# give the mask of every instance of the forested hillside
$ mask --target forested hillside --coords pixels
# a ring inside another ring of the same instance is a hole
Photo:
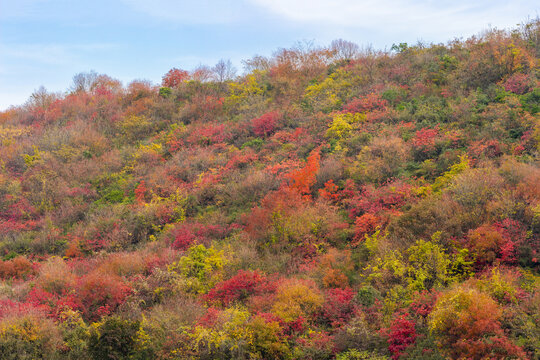
[[[24,105],[0,112],[0,359],[536,359],[540,358],[540,85],[539,81],[540,21],[535,20],[509,31],[489,30],[477,36],[444,44],[394,45],[390,51],[377,51],[338,39],[326,48],[303,44],[246,60],[244,75],[236,77],[229,62],[190,71],[174,69],[164,75],[162,85],[138,80],[124,86],[114,78],[92,72],[78,74],[64,95],[37,90]]]

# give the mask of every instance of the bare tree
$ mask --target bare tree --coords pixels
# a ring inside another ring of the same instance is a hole
[[[118,80],[104,74],[98,74],[93,70],[89,72],[83,72],[76,74],[73,78],[73,82],[69,89],[72,93],[83,92],[91,92],[98,88],[102,87],[114,92],[118,92],[122,90],[122,83]]]
[[[39,89],[35,90],[30,96],[26,104],[28,106],[32,108],[44,108],[48,106],[60,97],[57,94],[48,92],[44,86],[40,86]]]
[[[340,61],[341,60],[350,60],[355,58],[358,56],[360,48],[357,44],[352,42],[341,39],[331,41],[330,48],[336,60]]]
[[[92,90],[96,83],[98,79],[99,75],[93,70],[89,72],[82,72],[77,74],[73,76],[73,82],[70,88],[71,91],[75,93],[80,92],[88,92]]]
[[[199,65],[198,67],[194,69],[191,73],[191,78],[196,81],[205,82],[209,80],[214,76],[214,72],[213,71],[209,66],[205,65]]]
[[[214,78],[216,81],[221,83],[234,78],[236,74],[236,68],[232,64],[230,60],[221,59],[212,69],[214,74]]]
[[[271,61],[266,57],[260,55],[256,55],[251,59],[242,61],[244,67],[244,71],[248,73],[252,72],[256,70],[265,71],[270,69],[271,67]]]

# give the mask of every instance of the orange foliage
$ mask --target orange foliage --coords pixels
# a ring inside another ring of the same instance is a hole
[[[315,184],[316,180],[316,175],[320,167],[320,147],[312,151],[307,159],[306,164],[303,168],[294,171],[288,175],[289,181],[290,179],[289,187],[297,192],[307,199],[311,199],[311,187]]]
[[[3,279],[20,278],[24,278],[35,273],[35,269],[32,263],[27,258],[22,256],[18,256],[11,260],[4,261],[0,261],[0,278]]]

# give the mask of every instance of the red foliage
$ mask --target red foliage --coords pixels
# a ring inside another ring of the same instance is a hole
[[[253,295],[259,296],[268,293],[274,292],[276,288],[276,284],[257,271],[246,271],[240,270],[237,274],[228,280],[224,281],[209,291],[205,298],[211,302],[216,302],[228,307],[232,302],[241,302]]]
[[[308,333],[307,337],[298,338],[297,341],[298,343],[306,352],[318,354],[322,358],[331,358],[336,351],[334,344],[334,337],[326,332],[325,331],[317,332],[316,331]]]
[[[403,314],[394,319],[390,327],[381,331],[388,337],[388,348],[392,355],[392,360],[398,360],[405,350],[415,342],[417,335],[414,322],[408,319],[407,320],[408,314]]]
[[[146,185],[144,180],[139,183],[139,185],[135,188],[134,192],[135,194],[135,198],[138,204],[144,204],[147,191]]]
[[[184,250],[196,243],[208,244],[212,239],[222,239],[229,235],[232,229],[230,226],[224,226],[216,224],[212,225],[208,225],[195,222],[184,222],[171,231],[172,243],[172,249]]]
[[[425,319],[431,312],[434,306],[436,301],[439,294],[436,292],[430,292],[423,290],[425,291],[415,294],[413,302],[409,305],[409,309],[412,314],[419,316]]]
[[[219,318],[220,313],[221,314],[222,310],[213,307],[209,307],[211,308],[208,308],[206,313],[198,320],[198,325],[210,328],[214,326]]]
[[[235,169],[239,169],[243,168],[252,163],[258,160],[258,155],[248,149],[243,153],[232,155],[227,163],[223,169],[227,171]]]
[[[490,297],[481,293],[475,293],[466,301],[462,301],[455,305],[455,312],[449,313],[448,318],[442,319],[445,326],[443,333],[439,334],[439,338],[442,344],[453,358],[478,360],[485,359],[494,359],[525,358],[523,351],[520,347],[515,345],[506,337],[499,321],[502,314],[502,310],[494,300]]]
[[[427,153],[432,152],[435,148],[435,141],[438,135],[438,128],[431,129],[427,128],[422,128],[416,132],[415,136],[412,140],[412,144],[415,149],[420,152]]]
[[[341,196],[337,193],[339,189],[337,185],[335,185],[333,180],[330,180],[325,183],[325,187],[323,189],[319,189],[319,196],[327,200],[334,201],[332,202],[337,202]]]
[[[180,85],[181,83],[189,78],[189,73],[186,71],[180,69],[174,68],[170,70],[163,76],[162,81],[162,85],[168,87],[174,88]]]
[[[34,230],[38,225],[38,221],[36,219],[38,215],[37,211],[26,198],[19,198],[17,199],[10,195],[4,195],[4,198],[0,200],[0,234],[15,231]]]
[[[506,219],[500,222],[497,222],[492,225],[483,225],[476,229],[470,231],[468,235],[468,245],[476,255],[477,264],[480,268],[498,261],[509,264],[514,264],[517,260],[517,246],[526,244],[526,229],[522,224],[514,220]]]
[[[352,195],[343,201],[349,206],[349,215],[351,219],[355,219],[362,214],[367,213],[378,215],[385,212],[398,213],[399,209],[408,201],[412,201],[412,185],[396,180],[383,185],[377,188],[372,185],[366,185],[361,188],[361,193],[357,194],[353,186],[345,189]]]
[[[123,303],[127,297],[132,291],[130,287],[118,276],[108,274],[106,275],[95,271],[82,277],[77,281],[75,295],[76,293],[76,300],[81,308],[83,316],[87,319],[92,320],[96,320],[115,311],[117,307]]]
[[[367,95],[353,100],[344,106],[344,111],[351,113],[362,113],[371,111],[376,110],[384,110],[388,106],[388,102],[384,99],[382,99],[380,95],[375,93],[371,93]]]
[[[501,156],[503,154],[502,145],[499,141],[495,140],[488,140],[486,141],[478,141],[474,142],[470,145],[469,152],[470,157],[474,159],[478,159],[482,157],[493,158]]]
[[[370,235],[374,233],[376,229],[380,222],[379,217],[370,213],[366,213],[356,218],[355,223],[355,238],[356,242],[364,240],[365,235]]]
[[[524,94],[529,91],[530,87],[529,82],[529,78],[527,74],[520,73],[516,73],[511,76],[504,82],[503,86],[506,91],[514,93],[520,95]]]
[[[9,279],[17,278],[18,279],[27,277],[35,274],[36,269],[33,263],[23,256],[19,256],[13,259],[5,261],[0,261],[0,278],[4,280]]]
[[[181,226],[174,230],[174,240],[171,246],[174,249],[180,250],[184,250],[188,249],[191,245],[195,243],[196,239],[195,235],[190,227],[191,226]]]
[[[355,293],[351,288],[347,288],[343,289],[339,288],[334,288],[332,289],[328,289],[325,294],[325,300],[320,317],[322,321],[330,325],[334,328],[339,327],[347,323],[354,314],[356,309],[353,300]]]
[[[44,290],[39,286],[35,286],[27,295],[26,302],[35,308],[42,310],[42,311],[57,320],[62,311],[66,309],[81,310],[81,306],[74,293],[68,293],[58,294],[49,292]]]
[[[254,133],[258,136],[265,137],[269,135],[275,131],[276,124],[279,120],[281,116],[278,112],[274,111],[265,114],[258,118],[256,118],[251,121],[251,125]]]
[[[192,131],[186,140],[189,144],[194,145],[201,145],[206,146],[214,144],[221,143],[225,141],[229,138],[229,134],[225,130],[225,124],[205,124],[199,126]]]
[[[28,303],[23,303],[14,301],[3,297],[0,301],[0,320],[7,316],[11,316],[19,314],[25,314],[34,311],[40,311],[40,309],[37,309]]]

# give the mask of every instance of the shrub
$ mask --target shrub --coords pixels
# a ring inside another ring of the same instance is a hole
[[[346,324],[354,314],[355,310],[355,306],[353,302],[354,292],[351,288],[339,289],[341,288],[335,288],[326,290],[324,296],[325,299],[322,308],[320,319],[324,323],[329,325],[333,328],[335,328]]]
[[[107,318],[98,323],[94,323],[90,330],[90,335],[88,345],[88,349],[93,359],[97,360],[112,359],[131,359],[137,350],[136,346],[137,336],[141,324],[137,321],[124,320],[116,316]]]
[[[505,336],[499,322],[502,314],[501,309],[493,299],[486,294],[474,289],[461,286],[449,291],[441,296],[436,303],[435,307],[430,316],[430,328],[438,340],[443,352],[454,358],[482,359],[493,356],[499,359],[508,358],[522,358],[524,355],[522,350]]]
[[[61,341],[60,335],[52,322],[37,314],[28,313],[2,319],[0,322],[0,358],[8,360],[23,360],[46,359],[54,359],[58,357],[58,352]]]
[[[87,275],[83,276],[77,281],[75,294],[78,302],[82,309],[82,313],[85,319],[96,320],[115,311],[119,305],[121,305],[132,291],[130,287],[118,276],[113,274],[104,274],[98,271],[93,271]]]
[[[408,314],[402,314],[394,319],[389,328],[384,330],[384,331],[388,337],[388,348],[392,355],[392,360],[398,360],[405,350],[415,342],[417,335],[414,322],[408,319],[407,320]]]
[[[324,301],[323,297],[315,285],[309,282],[295,279],[291,279],[282,282],[278,287],[273,306],[271,312],[286,322],[291,322],[295,321],[301,317],[308,317],[314,315],[322,306]]]
[[[221,275],[220,271],[227,262],[222,251],[218,251],[212,247],[207,248],[203,245],[197,245],[188,249],[187,255],[184,256],[178,261],[169,266],[169,272],[174,272],[182,276],[182,287],[187,291],[198,293],[205,293],[220,281]]]
[[[26,257],[18,256],[10,260],[4,261],[0,261],[0,278],[5,279],[3,280],[14,278],[26,278],[36,273],[36,269],[35,267]]]
[[[268,278],[256,271],[246,271],[240,270],[236,275],[229,279],[220,283],[209,291],[206,297],[209,301],[219,303],[225,306],[229,306],[234,302],[242,302],[252,295],[259,296],[275,291],[275,285]]]
[[[280,120],[281,116],[279,113],[274,111],[275,112],[270,112],[265,114],[260,117],[253,119],[251,122],[252,129],[254,134],[260,137],[264,137],[268,136],[273,133],[276,127],[278,121]]]

